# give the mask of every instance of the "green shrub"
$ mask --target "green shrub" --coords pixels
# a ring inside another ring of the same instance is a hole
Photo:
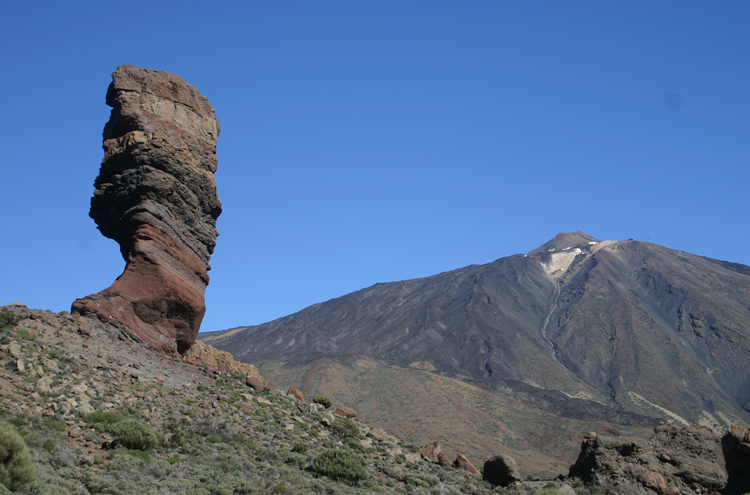
[[[34,341],[36,339],[36,335],[31,333],[27,330],[23,329],[19,329],[16,333],[16,337],[18,338],[22,338],[30,341]]]
[[[206,437],[206,441],[210,443],[220,443],[222,442],[222,438],[218,435],[208,435],[210,436]]]
[[[51,430],[60,431],[66,431],[67,427],[65,423],[58,421],[53,418],[49,417],[45,417],[41,420],[44,426]]]
[[[331,407],[333,404],[332,400],[327,397],[323,395],[318,395],[313,398],[313,402],[316,403],[320,404],[327,408]]]
[[[115,437],[115,441],[128,449],[146,451],[156,446],[158,442],[157,436],[149,426],[136,419],[126,419],[115,423],[111,426],[110,430]]]
[[[122,421],[126,418],[118,413],[113,412],[95,411],[84,416],[84,421],[88,424],[97,424],[110,425]]]
[[[44,352],[50,357],[54,359],[58,359],[59,358],[63,355],[62,351],[56,350],[48,350]]]
[[[292,447],[292,452],[303,453],[305,453],[309,448],[309,446],[305,443],[301,441],[294,441]]]
[[[334,480],[345,480],[355,482],[368,478],[369,474],[367,470],[367,465],[365,459],[360,456],[347,451],[335,449],[331,449],[325,451],[317,456],[313,462],[312,469],[318,473]]]
[[[142,461],[146,464],[150,464],[152,462],[152,458],[149,454],[142,450],[137,450],[129,449],[122,451],[117,451],[116,454],[119,455],[128,455]]]
[[[351,420],[347,418],[336,418],[332,424],[332,429],[334,433],[343,439],[348,437],[357,438],[361,436],[359,429],[355,423]]]
[[[15,491],[22,485],[36,479],[36,475],[24,440],[11,424],[0,420],[0,483],[9,489]]]
[[[0,313],[0,328],[9,327],[13,326],[20,321],[24,319],[24,317],[13,312],[8,310],[2,310]]]
[[[363,448],[360,442],[357,438],[351,437],[347,437],[342,440],[342,442],[346,445],[347,445],[351,448],[357,450],[362,450]]]

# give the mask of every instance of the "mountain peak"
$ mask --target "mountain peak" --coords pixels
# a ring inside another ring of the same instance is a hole
[[[526,254],[529,256],[535,256],[547,251],[551,251],[560,250],[568,248],[578,247],[582,245],[590,246],[601,241],[581,231],[575,231],[571,233],[561,232],[548,242]]]

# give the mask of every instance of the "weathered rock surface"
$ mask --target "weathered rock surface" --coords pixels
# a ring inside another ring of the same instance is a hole
[[[483,468],[483,479],[494,485],[507,486],[522,479],[516,462],[512,457],[505,455],[497,455],[486,461]]]
[[[287,395],[290,396],[295,397],[298,401],[305,402],[305,398],[301,391],[293,387],[292,387],[287,391]]]
[[[262,380],[262,377],[255,366],[245,363],[239,362],[234,360],[231,354],[225,351],[220,351],[200,341],[196,341],[183,357],[183,361],[190,364],[202,365],[215,368],[222,373],[231,372],[240,372],[256,379]]]
[[[216,143],[220,128],[213,108],[205,97],[178,75],[123,65],[113,73],[106,101],[113,109],[103,132],[105,154],[95,186],[90,213],[102,234],[118,242],[126,264],[123,274],[107,289],[73,302],[72,312],[95,316],[122,329],[126,335],[165,354],[173,355],[187,351],[195,340],[205,311],[204,291],[209,282],[209,262],[217,237],[216,220],[221,212],[214,179],[217,166]]]
[[[741,494],[750,493],[750,426],[744,426],[732,425],[722,438],[722,448],[726,463],[726,467],[728,474],[728,482],[724,493],[728,495],[731,494]]]
[[[338,417],[340,417],[353,418],[357,416],[357,412],[353,409],[345,406],[341,406],[336,409],[334,414]]]
[[[577,461],[570,469],[570,477],[578,478],[585,482],[602,487],[605,491],[612,490],[622,494],[679,493],[697,493],[721,490],[726,484],[727,476],[718,435],[706,427],[693,425],[682,428],[669,425],[655,427],[655,434],[648,442],[638,438],[599,436],[584,441]]]
[[[442,445],[440,441],[436,441],[418,450],[417,454],[423,459],[427,459],[438,460],[439,456],[442,452]]]
[[[456,454],[456,458],[452,464],[454,468],[463,470],[473,474],[480,474],[474,465],[461,453]]]

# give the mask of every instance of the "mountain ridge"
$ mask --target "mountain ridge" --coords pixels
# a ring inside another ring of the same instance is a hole
[[[422,278],[382,283],[315,305],[269,323],[205,335],[215,347],[232,352],[236,359],[258,365],[262,373],[283,381],[302,376],[316,366],[328,363],[329,379],[347,381],[345,369],[366,375],[376,372],[357,368],[358,359],[381,366],[426,372],[470,384],[509,401],[563,418],[606,423],[605,428],[656,424],[661,420],[705,424],[718,429],[750,419],[744,405],[750,402],[750,330],[750,279],[745,268],[639,241],[600,241],[582,232],[561,233],[535,250]],[[374,392],[362,384],[359,394],[350,393],[349,401],[365,400]],[[408,423],[408,410],[392,421]],[[389,396],[387,388],[377,392],[383,401]],[[311,380],[310,393],[324,382]],[[414,441],[431,440],[427,431]],[[403,427],[402,433],[409,436],[410,427]]]

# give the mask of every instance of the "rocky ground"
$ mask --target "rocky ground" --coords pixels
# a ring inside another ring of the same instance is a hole
[[[309,402],[296,389],[284,393],[263,382],[254,367],[234,361],[230,356],[201,343],[183,359],[169,359],[128,339],[115,327],[81,316],[30,309],[18,304],[0,308],[4,316],[13,315],[17,321],[0,328],[0,419],[13,425],[26,441],[38,479],[21,487],[20,493],[49,494],[78,494],[185,493],[195,495],[313,493],[541,493],[545,495],[601,493],[678,494],[708,493],[719,489],[726,477],[718,437],[701,428],[713,455],[701,465],[709,481],[683,476],[674,482],[681,465],[690,466],[696,456],[681,455],[662,438],[652,445],[637,439],[637,448],[621,448],[626,439],[614,440],[599,437],[586,440],[578,465],[579,477],[556,480],[525,480],[512,459],[498,455],[484,466],[475,466],[459,453],[454,461],[441,452],[440,444],[414,445],[357,421],[354,409]],[[146,448],[127,448],[117,441],[117,430],[108,421],[118,421],[129,417],[154,432],[154,443]],[[361,467],[351,479],[324,470],[321,459],[328,455],[343,456]],[[750,434],[738,429],[736,449],[750,447]],[[735,458],[734,470],[741,473],[747,460]],[[665,425],[661,437],[680,429]],[[681,438],[696,437],[696,432],[686,432]],[[686,441],[687,452],[696,446]]]
[[[127,339],[120,331],[99,321],[65,313],[26,309],[22,304],[0,308],[24,317],[18,324],[4,327],[0,333],[0,414],[3,420],[14,425],[26,440],[39,479],[24,488],[26,493],[73,494],[187,493],[195,495],[249,493],[486,493],[497,489],[484,480],[478,470],[459,455],[455,468],[417,454],[421,446],[404,444],[400,439],[355,421],[356,433],[338,433],[336,415],[321,404],[304,402],[291,395],[261,387],[262,393],[247,385],[253,370],[221,372],[233,366],[222,354],[200,346],[197,355],[214,364],[197,363],[195,356],[183,360],[166,358]],[[158,445],[145,453],[113,445],[113,434],[91,419],[94,412],[108,412],[137,419],[157,432]],[[342,450],[366,460],[366,476],[359,481],[333,480],[311,469],[316,456],[329,449]],[[531,485],[512,489],[526,493],[542,489]]]

